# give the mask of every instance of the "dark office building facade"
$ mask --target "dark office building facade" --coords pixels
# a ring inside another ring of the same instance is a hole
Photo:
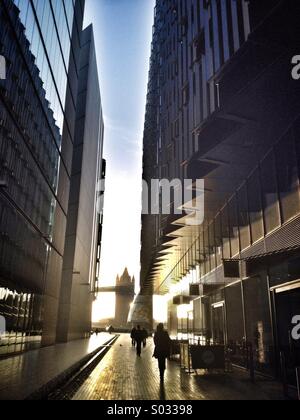
[[[0,196],[0,315],[6,319],[7,335],[1,342],[1,353],[11,353],[42,345],[53,344],[56,340],[56,334],[66,230],[76,116],[76,106],[80,51],[80,40],[83,20],[84,0],[37,0],[0,0],[0,54],[5,57],[7,68],[7,78],[0,81],[0,179],[5,188],[1,188]]]
[[[285,356],[292,369],[300,344],[291,334],[293,317],[300,314],[300,212],[299,189],[300,163],[300,84],[292,78],[292,57],[297,55],[299,4],[291,1],[198,0],[168,1],[157,0],[153,37],[144,137],[144,178],[148,183],[152,179],[205,179],[204,195],[205,199],[204,223],[197,227],[188,225],[188,215],[144,215],[142,219],[141,287],[144,294],[162,294],[168,297],[168,326],[172,334],[191,339],[195,343],[223,344],[229,346],[234,363],[242,365],[248,364],[245,349],[253,348],[256,370],[272,375],[280,375],[280,357]],[[295,381],[295,374],[291,369],[291,381]]]

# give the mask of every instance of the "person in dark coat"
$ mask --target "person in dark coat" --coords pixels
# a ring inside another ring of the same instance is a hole
[[[136,328],[134,327],[131,332],[132,346],[135,347],[136,343],[135,337],[136,335]]]
[[[164,376],[166,368],[166,359],[170,357],[171,345],[171,340],[168,333],[164,328],[164,324],[159,324],[157,328],[157,331],[154,337],[154,341],[155,347],[154,356],[158,361],[161,382],[165,381],[164,380]]]
[[[148,334],[147,330],[144,328],[142,329],[143,335],[143,347],[145,348],[147,344]]]
[[[137,356],[139,357],[141,356],[142,344],[144,339],[144,335],[142,330],[140,326],[137,326],[136,333],[135,332],[135,337],[137,352]]]

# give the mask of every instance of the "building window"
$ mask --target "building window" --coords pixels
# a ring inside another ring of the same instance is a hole
[[[184,88],[183,89],[183,105],[188,105],[189,101],[189,84],[186,84]]]
[[[174,132],[175,138],[178,138],[179,136],[179,119],[177,119],[174,124]]]
[[[263,238],[264,234],[263,218],[262,205],[262,193],[261,189],[259,173],[258,167],[257,169],[249,179],[247,185],[248,189],[249,207],[249,215],[251,230],[251,235],[253,243]]]
[[[231,255],[232,257],[236,256],[239,252],[240,251],[239,238],[239,227],[238,218],[237,205],[236,196],[230,201],[229,206],[229,218],[230,222],[231,242]]]
[[[243,361],[239,359],[239,357],[235,350],[240,344],[244,342],[245,336],[244,323],[242,293],[242,287],[240,282],[225,289],[226,314],[227,322],[227,337],[228,345],[233,351],[233,361],[239,365],[243,365]]]
[[[210,260],[211,254],[211,250],[209,242],[209,231],[207,228],[204,233],[204,246],[206,258],[205,265],[205,274],[207,274],[211,271]]]
[[[268,284],[266,276],[262,275],[250,279],[243,282],[245,310],[247,341],[253,345],[256,369],[266,373],[270,373],[270,366],[272,366],[273,352],[273,346],[271,321],[270,317]]]
[[[240,237],[241,245],[241,249],[243,250],[250,246],[251,245],[250,236],[249,215],[248,204],[247,187],[245,183],[244,185],[238,192],[238,196],[239,218]]]
[[[275,149],[278,177],[278,182],[280,201],[282,216],[282,221],[285,222],[289,220],[298,214],[300,210],[299,199],[299,188],[298,169],[295,145],[291,131],[282,139]]]
[[[216,254],[216,261],[217,267],[221,265],[222,263],[223,254],[222,253],[222,237],[221,220],[221,216],[220,214],[216,217],[215,222],[215,234]]]
[[[203,29],[200,34],[193,44],[193,62],[197,62],[201,60],[202,56],[206,55],[205,54],[205,34]]]
[[[187,35],[188,29],[188,19],[186,16],[182,18],[181,25],[181,36],[184,37]]]
[[[228,216],[228,208],[227,206],[222,210],[221,214],[222,226],[222,230],[223,250],[223,258],[226,259],[230,259],[231,257],[230,237],[229,219]]]
[[[204,10],[205,8],[207,11],[210,6],[211,0],[204,0],[203,3]]]
[[[214,270],[216,267],[216,256],[215,237],[215,227],[214,223],[211,223],[209,227],[209,234],[210,252],[210,260],[211,270]]]
[[[266,233],[270,233],[275,229],[280,226],[280,218],[278,197],[275,160],[273,149],[267,156],[264,160],[261,165],[261,176],[263,195],[263,204],[265,223],[266,229]]]

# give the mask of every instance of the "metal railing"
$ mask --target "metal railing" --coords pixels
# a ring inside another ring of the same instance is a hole
[[[228,345],[227,344],[226,351],[228,363],[233,366],[237,366],[243,368],[249,372],[250,379],[253,384],[255,381],[255,360],[253,344],[251,343],[244,342],[240,344]]]

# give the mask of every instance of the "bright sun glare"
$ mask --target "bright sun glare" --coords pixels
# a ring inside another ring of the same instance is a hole
[[[168,305],[167,298],[164,296],[160,296],[156,295],[154,296],[153,297],[153,315],[155,322],[164,323],[166,323],[168,319]]]
[[[97,322],[104,319],[113,319],[115,316],[115,293],[100,293],[98,299],[94,302],[93,309],[93,322]]]

